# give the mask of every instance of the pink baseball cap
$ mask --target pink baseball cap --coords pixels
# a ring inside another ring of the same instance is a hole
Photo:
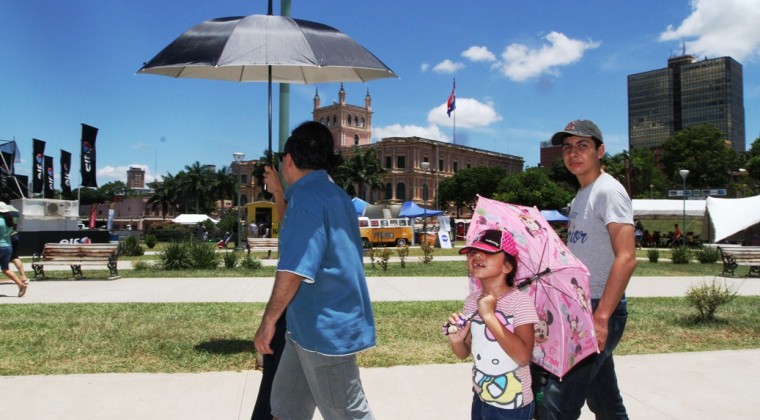
[[[458,254],[465,254],[473,250],[479,250],[486,253],[493,254],[503,251],[516,259],[518,254],[513,235],[509,232],[496,229],[488,229],[479,232],[471,244],[461,249]]]

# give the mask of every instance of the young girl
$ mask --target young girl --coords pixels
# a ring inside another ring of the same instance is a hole
[[[470,274],[481,282],[482,289],[470,294],[465,300],[462,312],[452,314],[446,329],[453,352],[458,358],[464,359],[472,353],[473,361],[473,399],[471,413],[471,419],[532,419],[534,408],[529,365],[534,343],[534,328],[538,318],[532,299],[525,293],[518,291],[513,285],[517,264],[517,251],[512,233],[500,230],[491,229],[482,231],[472,243],[461,250],[460,254],[467,254],[467,263]]]

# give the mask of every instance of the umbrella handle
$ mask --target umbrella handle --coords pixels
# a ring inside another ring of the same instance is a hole
[[[447,323],[442,326],[442,330],[443,334],[447,336],[455,333],[462,330],[468,321],[469,321],[478,313],[476,311],[465,317],[460,317],[460,322],[455,324]]]

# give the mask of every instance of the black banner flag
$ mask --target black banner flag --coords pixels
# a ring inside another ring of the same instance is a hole
[[[32,174],[33,178],[32,183],[32,193],[43,193],[44,177],[44,157],[45,141],[33,139],[33,147]]]
[[[70,169],[71,163],[71,153],[61,149],[60,165],[61,167],[60,171],[61,181],[61,189],[63,196],[67,197],[71,196]]]
[[[53,198],[54,194],[54,176],[53,157],[49,156],[44,156],[45,177],[44,178],[44,192],[43,196],[47,198]]]
[[[3,151],[0,154],[1,159],[0,162],[0,196],[7,197],[17,198],[18,197],[13,197],[11,192],[12,184],[15,181],[12,176],[13,175],[12,168],[13,156],[10,154]]]
[[[96,177],[96,148],[95,146],[98,129],[94,127],[84,124],[82,124],[81,153],[81,172],[82,182],[80,186],[98,188]]]

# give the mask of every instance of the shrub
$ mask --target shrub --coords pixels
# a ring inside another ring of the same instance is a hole
[[[717,250],[717,248],[705,247],[701,247],[695,251],[695,255],[698,261],[703,264],[709,264],[717,262],[720,258],[720,251]]]
[[[380,252],[380,261],[379,263],[383,271],[387,271],[388,265],[389,260],[391,255],[391,250],[388,248],[383,248]]]
[[[216,245],[212,243],[193,241],[187,243],[189,249],[189,253],[192,263],[191,268],[200,269],[216,269],[219,265],[220,256],[216,252]]]
[[[257,258],[249,256],[251,255],[247,255],[241,260],[240,265],[243,269],[250,270],[257,270],[263,267],[262,261]]]
[[[405,244],[404,246],[396,248],[400,259],[400,264],[402,268],[405,268],[405,260],[406,258],[409,254],[409,246]]]
[[[420,257],[421,260],[423,264],[427,264],[431,262],[433,259],[434,246],[428,243],[428,241],[424,240],[423,240],[420,245],[424,255]]]
[[[656,248],[652,248],[647,251],[647,255],[650,262],[653,263],[657,263],[659,259],[660,255],[660,251]]]
[[[179,242],[177,241],[170,242],[167,246],[164,251],[159,253],[159,265],[162,269],[167,270],[196,269],[215,269],[218,267],[220,258],[215,249],[215,245],[210,243],[205,243],[192,240]]]
[[[192,262],[190,259],[189,250],[187,244],[189,242],[171,241],[162,252],[159,252],[158,257],[158,264],[161,269],[168,270],[177,270],[188,269],[192,267]]]
[[[223,260],[224,266],[225,268],[230,269],[235,268],[238,262],[239,257],[239,253],[235,251],[231,252],[225,252],[223,256]]]
[[[146,246],[150,249],[153,249],[157,243],[157,239],[156,236],[152,235],[147,235],[145,238],[145,242]]]
[[[719,284],[714,278],[710,284],[704,283],[700,286],[693,286],[688,289],[686,293],[686,300],[694,306],[695,306],[699,313],[698,317],[698,321],[713,321],[715,313],[719,306],[726,304],[732,301],[737,295],[735,288],[730,287],[725,283]]]
[[[144,271],[152,269],[154,267],[149,263],[145,261],[139,260],[138,261],[134,261],[132,265],[133,266],[133,270],[138,271]]]
[[[675,264],[689,264],[691,257],[691,250],[684,246],[673,248],[671,255],[672,262]]]
[[[118,254],[124,256],[140,256],[144,255],[144,250],[140,244],[136,236],[129,236],[126,241],[119,243],[118,250]]]
[[[366,250],[366,255],[370,258],[371,268],[374,269],[375,267],[375,249],[372,244],[371,242],[368,242]]]

